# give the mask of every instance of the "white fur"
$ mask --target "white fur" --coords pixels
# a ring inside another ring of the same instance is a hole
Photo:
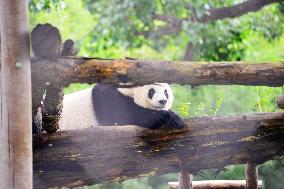
[[[92,88],[90,88],[80,91],[67,95],[64,96],[63,104],[63,108],[61,116],[59,123],[60,130],[73,130],[87,128],[98,125],[97,121],[94,115],[92,99]]]
[[[138,105],[142,107],[154,110],[169,110],[172,106],[172,105],[174,98],[172,91],[168,83],[156,83],[155,84],[145,85],[137,87],[131,88],[118,88],[119,92],[126,96],[128,96],[132,98],[134,98],[134,102]],[[148,98],[148,93],[151,88],[155,89],[155,93],[152,99]],[[161,100],[167,100],[167,102],[164,107],[158,102]],[[164,91],[167,90],[168,96],[168,100],[165,95]]]

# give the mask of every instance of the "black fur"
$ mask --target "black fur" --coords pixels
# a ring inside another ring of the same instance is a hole
[[[92,92],[93,106],[95,111],[96,117],[100,125],[137,125],[143,127],[152,129],[156,129],[163,125],[166,125],[170,127],[179,129],[184,127],[182,120],[178,115],[171,111],[167,111],[163,110],[159,111],[144,108],[135,104],[133,99],[120,93],[117,88],[109,85],[99,84],[93,88]]]

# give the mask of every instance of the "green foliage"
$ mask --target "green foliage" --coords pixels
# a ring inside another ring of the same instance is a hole
[[[275,102],[278,96],[283,93],[283,88],[279,88],[261,87],[256,87],[257,98],[256,103],[256,111],[259,112],[272,112],[276,111],[276,106]]]
[[[283,61],[284,59],[284,50],[283,52],[284,46],[284,36],[283,34],[277,38],[273,40],[267,39],[263,34],[255,32],[250,32],[246,35],[250,36],[243,41],[246,50],[245,52],[244,59],[251,62],[259,61],[262,62],[274,62]]]
[[[264,187],[267,189],[282,189],[284,185],[284,161],[283,159],[281,160],[277,160],[269,161],[259,166],[259,174],[261,175],[264,182]]]
[[[194,180],[210,180],[214,179],[219,180],[241,180],[245,179],[245,166],[243,165],[233,165],[229,166],[226,166],[223,171],[219,170],[211,169],[202,171],[197,175],[194,178]]]
[[[53,4],[58,5],[60,1],[58,0],[29,0],[29,9],[34,12],[41,11],[49,11],[51,9],[51,5]]]
[[[69,94],[77,91],[86,89],[91,87],[95,85],[93,84],[81,84],[75,83],[77,84],[72,84],[65,88],[64,90],[64,94]]]

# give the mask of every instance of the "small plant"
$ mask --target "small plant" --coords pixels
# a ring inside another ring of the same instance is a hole
[[[206,110],[205,105],[203,102],[200,102],[200,104],[198,104],[197,109],[199,111],[195,112],[196,117],[197,116],[206,116],[207,114],[205,110]]]
[[[189,102],[183,102],[179,103],[179,105],[177,109],[179,113],[182,117],[196,116],[200,116],[215,115],[218,113],[223,102],[223,99],[224,95],[223,90],[217,90],[216,100],[214,102],[212,106],[213,107],[208,107],[208,105],[207,104],[203,102],[199,102],[197,105],[193,103]],[[193,110],[195,111],[192,111]]]
[[[217,92],[217,96],[216,100],[215,107],[214,109],[210,109],[210,113],[211,115],[215,115],[219,112],[221,105],[223,101],[224,94],[222,90],[218,90]]]
[[[190,115],[189,110],[189,108],[191,104],[190,102],[182,102],[178,108],[178,110],[179,114],[183,117],[188,117]]]
[[[272,88],[268,87],[256,87],[257,98],[255,106],[256,111],[259,112],[271,112],[275,111],[275,106],[272,105],[275,103],[273,103],[277,97],[277,93],[278,94],[276,90]]]

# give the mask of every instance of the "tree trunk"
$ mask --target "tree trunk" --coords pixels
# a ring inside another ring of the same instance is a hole
[[[193,47],[193,43],[192,42],[188,42],[186,50],[184,57],[184,60],[188,61],[192,61],[193,57],[193,52],[194,54]]]
[[[29,49],[29,37],[28,0],[23,0],[19,1],[13,0],[2,0],[1,3],[1,59],[1,108],[0,147],[0,188],[6,189],[15,188],[28,189],[32,188],[32,144],[31,121],[31,77]]]
[[[107,181],[121,181],[134,178],[152,175],[176,172],[180,172],[180,157],[182,156],[184,164],[184,169],[195,175],[201,169],[217,168],[220,169],[227,165],[234,164],[243,164],[247,162],[251,162],[259,164],[267,160],[272,159],[283,155],[284,143],[284,113],[265,113],[261,114],[257,114],[238,116],[230,116],[218,117],[220,116],[193,118],[185,120],[187,127],[183,130],[174,130],[165,128],[157,130],[151,130],[130,126],[113,126],[109,127],[105,126],[97,127],[84,130],[71,131],[49,135],[41,135],[41,137],[34,138],[34,143],[39,144],[38,139],[46,141],[41,146],[35,147],[34,156],[34,188],[45,188],[49,186],[75,186],[90,185]]]

